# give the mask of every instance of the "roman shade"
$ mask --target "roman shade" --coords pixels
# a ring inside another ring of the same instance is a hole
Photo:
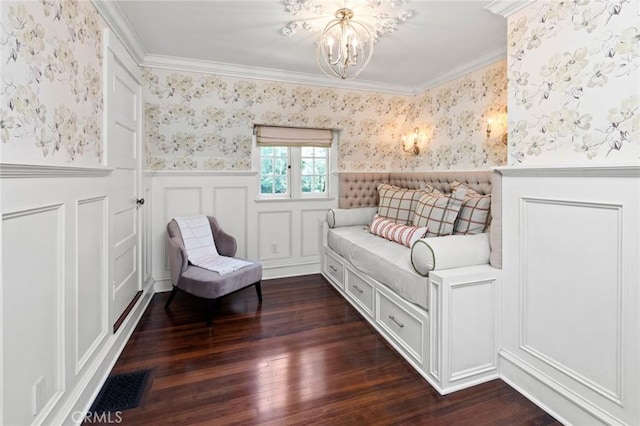
[[[324,147],[329,148],[332,143],[333,135],[331,129],[302,128],[290,127],[283,127],[256,125],[256,138],[258,147],[283,146],[294,147],[292,146],[305,147],[311,146],[318,147]]]

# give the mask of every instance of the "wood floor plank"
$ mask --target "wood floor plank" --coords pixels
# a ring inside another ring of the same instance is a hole
[[[121,412],[123,424],[280,425],[284,424],[375,425],[556,425],[557,421],[499,379],[442,397],[390,347],[375,331],[333,288],[321,275],[262,281],[263,303],[259,306],[254,288],[248,288],[219,300],[213,328],[206,325],[204,319],[205,306],[202,301],[183,294],[176,296],[169,313],[163,309],[168,293],[156,294],[113,369],[114,374],[135,371],[147,368],[152,369],[151,384],[139,407]]]

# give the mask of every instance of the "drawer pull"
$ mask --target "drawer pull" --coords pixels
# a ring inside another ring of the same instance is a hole
[[[405,327],[404,326],[404,324],[395,319],[396,318],[392,315],[389,315],[388,318],[401,328]]]
[[[357,285],[353,284],[352,287],[354,289],[360,293],[361,295],[363,292],[364,291],[357,286]]]
[[[332,265],[330,265],[328,266],[331,271],[336,272],[337,272],[337,268],[336,268]]]

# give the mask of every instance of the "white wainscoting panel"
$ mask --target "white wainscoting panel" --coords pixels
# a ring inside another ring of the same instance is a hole
[[[213,213],[222,228],[236,239],[237,243],[237,252],[236,256],[243,258],[247,258],[247,215],[248,217],[247,205],[248,201],[247,188],[242,186],[234,186],[230,187],[222,186],[217,186],[213,188]]]
[[[565,424],[640,424],[640,271],[640,166],[565,168],[501,168],[503,176],[503,283],[501,304],[502,326],[501,373],[502,377]]]
[[[621,205],[599,203],[537,199],[522,197],[521,202],[521,250],[522,295],[521,300],[521,347],[535,357],[616,402],[620,401],[622,343],[621,338],[622,304],[621,293],[622,265],[621,252],[622,246]],[[575,357],[576,352],[591,355]],[[584,228],[588,223],[597,225]]]
[[[106,266],[107,258],[106,244],[107,238],[107,196],[77,201],[76,211],[76,247],[75,307],[76,346],[75,351],[75,374],[79,373],[86,363],[95,352],[100,343],[107,333],[107,270]]]
[[[258,259],[262,261],[266,260],[281,259],[292,257],[292,215],[291,211],[263,211],[258,213],[258,251],[259,255]]]
[[[305,257],[310,256],[320,256],[321,242],[320,221],[325,219],[327,214],[327,209],[306,209],[301,211],[301,231],[300,236],[301,256]]]
[[[203,192],[201,187],[170,187],[165,188],[164,201],[164,218],[165,224],[175,217],[188,216],[203,214],[202,192]]]
[[[450,374],[449,381],[454,382],[485,371],[497,369],[496,312],[496,287],[495,280],[477,283],[452,285],[448,309],[450,332],[449,342],[450,346],[448,353],[450,354],[449,365]]]
[[[30,424],[38,419],[42,420],[54,406],[64,391],[64,333],[65,251],[64,204],[51,204],[23,210],[3,213],[3,302],[2,306],[3,340],[3,419],[3,424]]]

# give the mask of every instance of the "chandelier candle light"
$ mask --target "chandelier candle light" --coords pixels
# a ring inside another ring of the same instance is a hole
[[[327,75],[345,80],[352,79],[359,75],[369,62],[373,52],[373,37],[365,25],[352,19],[354,15],[352,10],[345,8],[337,10],[335,18],[327,24],[322,33],[317,54],[317,60],[320,67]]]

